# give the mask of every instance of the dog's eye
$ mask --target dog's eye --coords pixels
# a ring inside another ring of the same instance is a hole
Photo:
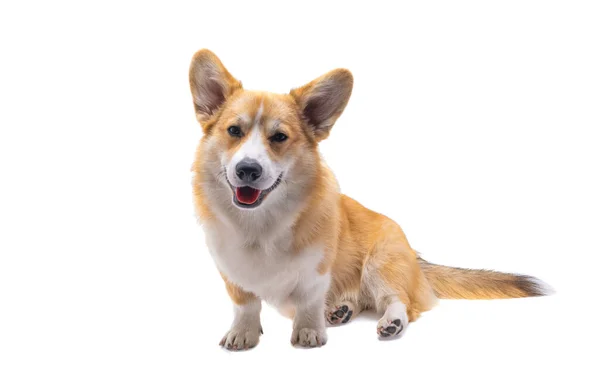
[[[282,142],[286,140],[288,138],[287,135],[286,135],[282,133],[277,133],[271,137],[270,140],[273,142]]]
[[[242,132],[239,126],[230,126],[228,129],[228,133],[232,136],[237,137],[241,137],[242,133]]]

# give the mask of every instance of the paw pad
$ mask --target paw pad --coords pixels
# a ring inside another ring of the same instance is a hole
[[[398,335],[403,331],[404,327],[403,322],[399,319],[394,319],[396,320],[389,321],[385,324],[383,326],[379,326],[377,329],[378,334],[381,338],[385,338],[394,336]]]
[[[339,306],[336,306],[334,311],[330,312],[327,317],[328,322],[333,325],[343,323],[347,323],[351,318],[353,314],[353,311],[349,309],[348,305],[343,305]]]

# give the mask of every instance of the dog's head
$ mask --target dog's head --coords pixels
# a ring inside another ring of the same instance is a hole
[[[345,108],[351,94],[353,79],[351,73],[344,69],[336,69],[287,94],[278,94],[244,90],[241,83],[230,74],[215,54],[207,50],[200,50],[193,57],[190,68],[190,84],[197,118],[202,126],[204,134],[202,143],[203,171],[213,176],[215,180],[231,189],[233,205],[243,209],[253,209],[263,204],[269,194],[276,194],[281,185],[291,183],[313,171],[318,162],[317,143],[328,136],[332,127]]]

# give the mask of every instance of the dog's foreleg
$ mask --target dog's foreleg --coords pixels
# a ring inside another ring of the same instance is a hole
[[[293,331],[291,339],[291,344],[306,347],[315,347],[324,345],[327,341],[325,321],[325,296],[329,286],[329,275],[319,275],[316,280],[311,280],[311,286],[299,285],[292,297],[296,306],[296,310],[293,325]]]
[[[226,281],[227,290],[234,304],[234,319],[230,329],[221,340],[220,345],[230,350],[243,350],[253,348],[258,344],[260,335],[262,334],[262,329],[260,321],[261,300],[253,294],[246,292],[237,286]]]

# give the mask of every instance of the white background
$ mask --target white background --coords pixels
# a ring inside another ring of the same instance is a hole
[[[600,220],[600,138],[600,14],[597,1],[428,1],[404,3],[351,2],[214,2],[177,3],[85,2],[3,2],[0,9],[0,381],[204,381],[437,380],[488,381],[560,379],[598,381],[598,268]],[[265,306],[262,317],[265,332],[258,347],[248,353],[229,353],[217,347],[232,318],[231,304],[206,249],[192,207],[190,166],[201,131],[195,120],[187,79],[190,58],[200,47],[212,49],[246,88],[285,92],[337,67],[348,67],[356,76],[352,100],[321,151],[348,195],[401,223],[413,247],[429,260],[454,266],[479,267],[532,274],[551,284],[559,293],[547,298],[484,302],[446,301],[414,323],[402,340],[382,343],[376,339],[376,317],[361,317],[346,327],[329,329],[329,343],[321,349],[301,350],[290,347],[291,322]]]

